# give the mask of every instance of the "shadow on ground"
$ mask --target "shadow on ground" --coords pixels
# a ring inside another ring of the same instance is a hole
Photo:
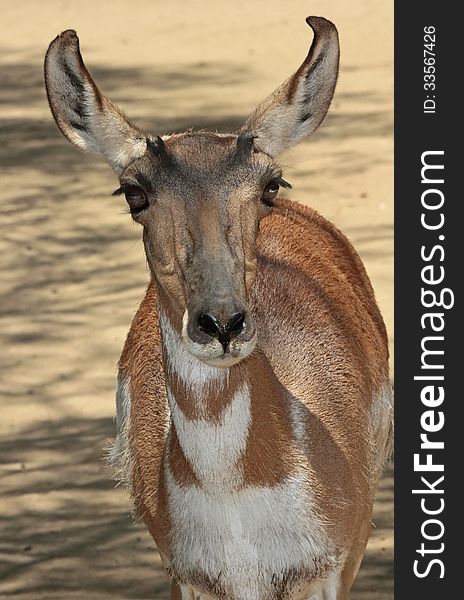
[[[128,512],[125,493],[114,489],[114,482],[110,480],[111,471],[102,461],[103,450],[114,433],[112,419],[62,419],[54,422],[42,422],[11,437],[4,438],[0,444],[1,469],[0,484],[3,496],[11,499],[10,511],[1,515],[0,570],[0,593],[2,598],[29,599],[32,592],[34,600],[66,598],[107,599],[168,599],[168,586],[157,553],[148,535],[140,525],[136,526]],[[375,551],[368,551],[353,594],[354,599],[370,600],[372,591],[384,591],[386,598],[392,591],[391,547],[382,547],[382,536],[389,534],[389,507],[393,493],[391,467],[381,483],[374,520]]]
[[[103,448],[113,433],[112,419],[76,420],[64,419],[54,422],[42,422],[0,443],[2,496],[11,499],[10,513],[0,515],[2,535],[0,545],[0,597],[5,598],[100,598],[168,598],[168,586],[160,565],[157,553],[150,539],[143,529],[135,526],[127,508],[128,504],[124,494],[114,488],[110,470],[102,461]]]
[[[393,546],[392,533],[393,521],[392,508],[394,500],[394,482],[393,465],[389,464],[380,483],[374,509],[372,534],[365,557],[361,566],[358,577],[352,590],[352,600],[375,600],[379,598],[393,598],[394,571],[393,564]]]

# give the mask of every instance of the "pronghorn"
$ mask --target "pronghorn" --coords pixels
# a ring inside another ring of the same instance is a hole
[[[275,159],[280,153],[314,131],[324,118],[332,98],[338,74],[339,48],[336,26],[321,17],[307,17],[315,35],[307,57],[296,72],[259,105],[237,133],[227,134],[199,131],[156,137],[136,129],[99,90],[82,61],[76,32],[67,30],[53,40],[45,58],[45,80],[51,110],[61,132],[79,148],[103,155],[121,180],[116,194],[124,194],[133,219],[143,226],[143,239],[151,277],[147,292],[133,321],[120,361],[117,391],[117,436],[112,455],[129,485],[135,508],[157,544],[171,582],[171,599],[194,600],[346,600],[363,557],[370,530],[373,499],[379,475],[389,453],[392,421],[386,330],[369,280],[358,255],[343,234],[314,210],[278,197],[279,188],[289,187]]]

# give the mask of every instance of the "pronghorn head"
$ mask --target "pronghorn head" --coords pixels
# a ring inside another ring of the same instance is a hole
[[[182,340],[194,356],[210,365],[228,367],[251,353],[256,343],[256,331],[248,304],[256,268],[256,238],[260,220],[269,213],[280,188],[287,185],[275,160],[279,153],[313,132],[323,120],[332,98],[337,78],[339,51],[337,31],[333,24],[321,17],[308,17],[307,22],[314,31],[314,38],[307,57],[296,72],[260,104],[238,132],[227,134],[204,132],[188,132],[161,137],[142,132],[128,122],[122,113],[98,89],[83,62],[76,33],[68,29],[50,44],[45,61],[45,78],[48,97],[53,115],[62,133],[79,148],[101,154],[113,168],[120,180],[120,186],[116,193],[124,194],[133,219],[142,225],[145,249],[151,272],[182,324]]]

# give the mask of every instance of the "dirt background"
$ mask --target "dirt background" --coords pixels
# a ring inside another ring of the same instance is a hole
[[[282,157],[286,177],[295,186],[290,196],[314,207],[343,229],[364,259],[391,336],[392,328],[392,203],[393,4],[371,0],[266,1],[132,0],[1,1],[0,158],[3,179],[0,191],[0,329],[1,393],[0,452],[0,597],[20,600],[93,599],[168,599],[168,586],[148,533],[132,524],[125,490],[115,487],[101,458],[113,431],[115,365],[131,320],[148,279],[139,230],[125,213],[124,200],[109,197],[117,182],[109,168],[94,158],[81,155],[62,138],[50,117],[42,81],[42,60],[48,44],[62,29],[75,28],[80,36],[84,57],[99,86],[139,125],[163,134],[193,126],[229,130],[239,126],[257,103],[301,64],[312,36],[303,19],[310,14],[326,16],[337,24],[341,39],[341,69],[338,87],[328,119],[313,137]],[[353,600],[390,600],[392,596],[392,475],[390,469],[381,485],[376,506],[374,533],[353,595]]]

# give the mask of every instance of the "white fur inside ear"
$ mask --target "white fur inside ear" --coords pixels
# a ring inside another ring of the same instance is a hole
[[[339,47],[337,30],[333,24],[321,17],[310,17],[307,21],[314,30],[314,39],[307,57],[299,69],[259,105],[240,131],[249,131],[257,136],[255,144],[262,151],[274,157],[287,148],[291,147],[316,130],[326,115],[334,92],[338,75]]]
[[[146,151],[146,137],[127,121],[121,111],[101,94],[85,66],[80,55],[78,39],[74,31],[67,31],[58,36],[50,45],[45,61],[45,78],[48,98],[52,112],[58,126],[67,139],[82,150],[102,154],[119,175],[134,159],[142,157]]]

